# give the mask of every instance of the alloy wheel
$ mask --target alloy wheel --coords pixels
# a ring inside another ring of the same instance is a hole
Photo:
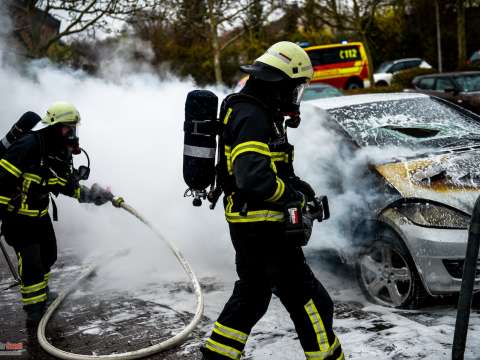
[[[411,294],[413,285],[413,277],[407,261],[403,255],[389,244],[381,243],[383,244],[375,243],[367,252],[359,257],[360,277],[364,288],[371,297],[377,302],[383,305],[394,307],[398,307],[405,303]]]

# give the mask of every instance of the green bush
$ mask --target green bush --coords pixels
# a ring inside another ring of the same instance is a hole
[[[417,76],[430,74],[438,72],[434,69],[415,68],[413,69],[405,70],[398,73],[393,76],[392,83],[391,81],[392,86],[397,86],[403,88],[401,89],[407,88],[411,88],[412,80]]]

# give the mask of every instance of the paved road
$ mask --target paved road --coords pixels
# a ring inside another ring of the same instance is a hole
[[[87,284],[64,302],[47,327],[47,336],[56,347],[81,354],[110,354],[136,350],[157,343],[170,337],[172,333],[176,333],[192,318],[193,314],[175,310],[169,306],[132,297],[125,293],[89,291]],[[0,343],[21,343],[24,349],[21,356],[7,354],[0,352],[0,359],[54,359],[38,345],[35,329],[25,327],[25,316],[19,300],[18,287],[0,291]],[[77,277],[82,271],[74,256],[68,254],[61,254],[52,274],[51,288],[61,288]],[[199,359],[200,356],[196,350],[196,345],[203,334],[197,330],[183,346],[148,358],[151,359]],[[5,260],[0,258],[0,288],[3,289],[9,285],[11,279]],[[205,325],[210,319],[204,319]],[[172,287],[165,291],[172,291]]]
[[[176,333],[191,319],[194,306],[194,297],[186,282],[151,283],[139,290],[104,289],[102,283],[103,273],[99,272],[68,298],[48,325],[47,336],[54,345],[64,350],[84,354],[105,354],[135,350],[163,340]],[[451,297],[434,301],[427,307],[417,311],[392,310],[366,302],[360,293],[350,268],[331,263],[329,271],[324,265],[327,261],[312,253],[308,259],[317,275],[329,290],[335,301],[335,331],[341,340],[348,359],[358,360],[381,359],[421,359],[436,360],[449,359],[455,319],[455,298]],[[304,358],[293,325],[278,299],[274,298],[266,315],[253,330],[246,349],[246,359],[265,360],[273,359],[298,360]],[[38,346],[34,332],[25,328],[25,317],[19,301],[18,288],[0,291],[0,343],[21,343],[25,349],[22,356],[0,356],[0,359],[53,359]],[[204,336],[209,333],[212,321],[218,314],[231,291],[231,283],[224,284],[213,278],[201,278],[205,294],[205,316],[199,327],[183,345],[167,352],[150,357],[150,359],[181,359],[200,360],[198,348]],[[61,290],[84,271],[73,252],[65,251],[59,255],[59,259],[52,273],[52,288]],[[476,308],[472,313],[470,331],[465,359],[480,359],[480,313]],[[0,289],[8,285],[11,279],[4,260],[0,258]]]

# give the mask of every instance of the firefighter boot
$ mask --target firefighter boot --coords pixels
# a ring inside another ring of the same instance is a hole
[[[55,300],[59,296],[57,292],[53,291],[47,290],[47,294],[46,307],[47,309]]]
[[[38,303],[24,306],[24,309],[26,313],[26,324],[27,328],[34,327],[36,327],[40,321],[45,311],[45,302],[40,302],[42,303]]]
[[[202,356],[201,360],[223,360],[226,358],[224,357],[211,352],[203,347],[201,347],[200,350],[201,354],[202,352]]]

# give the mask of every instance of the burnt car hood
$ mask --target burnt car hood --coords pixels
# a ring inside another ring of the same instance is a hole
[[[440,202],[471,214],[476,200],[480,193],[480,149],[469,149],[467,150],[457,150],[439,153],[425,154],[419,157],[397,160],[374,165],[377,172],[405,198],[418,198]]]

